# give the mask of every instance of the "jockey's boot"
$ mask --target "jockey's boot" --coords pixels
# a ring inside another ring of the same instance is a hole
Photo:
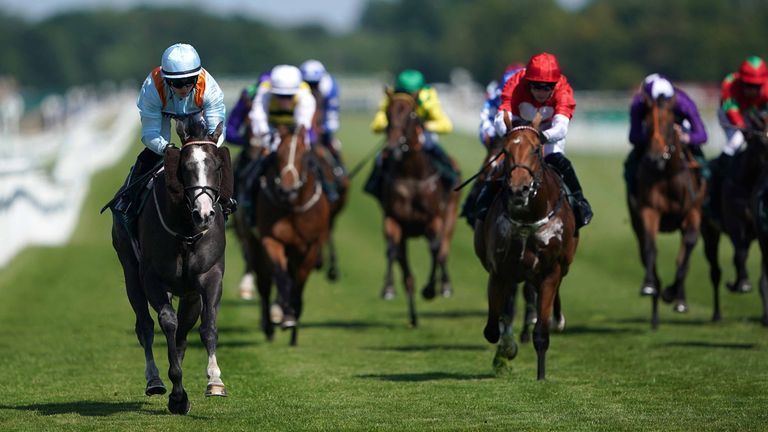
[[[707,194],[707,198],[704,203],[704,208],[714,220],[720,222],[722,215],[721,202],[722,204],[722,186],[730,168],[733,156],[722,153],[717,158],[713,160],[708,164],[710,168],[710,175]]]
[[[574,212],[576,219],[576,230],[590,223],[593,216],[593,212],[589,203],[583,195],[582,188],[571,163],[562,153],[553,153],[545,157],[545,161],[556,170],[569,190]]]
[[[162,157],[148,149],[144,149],[138,156],[136,161],[130,171],[125,183],[118,193],[119,197],[111,206],[114,211],[118,214],[122,222],[132,236],[135,236],[136,229],[135,223],[141,203],[137,202],[150,177],[148,173],[154,169],[158,164],[162,162]]]
[[[436,168],[446,189],[451,190],[454,186],[460,174],[449,157],[444,151],[440,145],[435,143],[435,144],[424,148],[425,150],[435,163]]]
[[[473,214],[476,208],[476,202],[481,190],[484,183],[482,182],[476,182],[471,189],[465,200],[463,205],[459,216],[465,218],[470,225],[473,226]]]
[[[230,197],[227,201],[226,203],[221,203],[222,210],[223,212],[225,217],[226,217],[236,212],[237,208],[238,208],[238,204],[237,200],[233,197]]]
[[[322,189],[325,194],[329,202],[334,203],[339,199],[337,184],[335,181],[330,181],[324,176],[321,173],[318,177],[320,180]]]
[[[377,199],[381,201],[383,177],[382,168],[379,163],[376,163],[367,181],[364,187],[364,191]]]
[[[503,182],[502,180],[493,180],[491,181],[486,181],[481,187],[476,199],[471,204],[469,200],[465,204],[465,208],[468,204],[470,207],[467,211],[466,218],[470,226],[474,228],[476,221],[484,221],[488,211],[495,198],[502,186]]]

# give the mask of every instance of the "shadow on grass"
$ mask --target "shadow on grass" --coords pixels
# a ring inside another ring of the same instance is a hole
[[[356,320],[354,321],[331,321],[309,322],[303,322],[299,325],[304,328],[318,328],[341,329],[363,330],[376,328],[391,329],[398,327],[392,324]]]
[[[558,333],[558,337],[571,335],[594,334],[602,334],[606,335],[615,334],[641,334],[645,331],[636,328],[620,327],[597,326],[575,325],[571,326],[567,325],[562,333]]]
[[[220,338],[216,345],[218,349],[219,348],[239,348],[257,346],[261,344],[255,341],[234,341],[222,340]],[[188,340],[188,346],[198,348],[204,348],[203,343],[198,339]]]
[[[708,319],[661,319],[660,317],[659,326],[668,325],[677,325],[684,326],[688,325],[693,326],[698,326],[714,323]],[[650,311],[648,316],[643,318],[637,317],[620,318],[612,321],[613,322],[623,324],[644,324],[650,326]]]
[[[4,409],[26,411],[33,411],[41,415],[77,414],[83,416],[93,417],[108,416],[125,412],[135,412],[155,415],[170,414],[167,410],[154,408],[151,409],[145,408],[146,402],[110,402],[88,401],[78,401],[76,402],[48,403],[15,406],[9,405],[0,405],[0,409]]]
[[[429,318],[455,318],[478,317],[487,317],[487,311],[483,310],[456,310],[452,311],[420,311],[419,314],[420,317]]]
[[[406,346],[384,347],[367,347],[362,349],[373,351],[384,351],[407,352],[445,351],[486,351],[489,347],[485,345],[471,345],[467,344],[463,345],[459,344],[459,345],[436,344],[434,345],[416,345]]]
[[[755,348],[755,344],[749,343],[706,342],[704,341],[674,341],[660,344],[658,346],[667,347],[681,347],[704,348],[718,348],[740,350],[750,350]]]
[[[421,382],[447,380],[479,380],[496,379],[495,375],[491,374],[467,374],[457,373],[435,372],[423,372],[425,373],[397,374],[372,374],[356,375],[355,378],[370,379],[375,379],[383,381],[398,382]]]

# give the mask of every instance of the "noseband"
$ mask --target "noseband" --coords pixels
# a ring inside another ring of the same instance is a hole
[[[218,203],[220,198],[220,193],[221,175],[219,178],[219,187],[215,188],[210,186],[189,186],[184,188],[184,192],[185,202],[189,210],[193,211],[194,207],[194,203],[201,195],[208,195],[211,199],[214,205]],[[215,142],[204,140],[197,141],[191,141],[186,143],[181,147],[186,147],[192,145],[212,145],[216,146]],[[191,194],[193,198],[189,198]]]
[[[509,168],[509,175],[516,169],[522,169],[528,171],[531,177],[531,181],[528,186],[529,186],[528,198],[531,199],[536,196],[541,186],[542,181],[543,169],[540,169],[538,172],[528,165],[511,162],[511,158],[506,148],[501,151],[504,153],[507,165]],[[528,130],[534,132],[538,137],[539,132],[536,128],[526,125],[514,127],[509,132],[509,134],[516,131],[523,130]],[[541,152],[536,151],[537,158],[542,165],[543,163]],[[535,148],[537,149],[541,146]]]

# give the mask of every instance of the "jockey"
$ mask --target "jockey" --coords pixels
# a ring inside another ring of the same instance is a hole
[[[486,100],[481,110],[480,116],[479,137],[481,144],[487,147],[496,136],[496,129],[494,125],[495,117],[501,104],[501,93],[506,83],[511,77],[524,68],[524,65],[519,63],[512,63],[507,66],[500,81],[492,81],[486,89]]]
[[[312,120],[316,107],[316,102],[311,92],[309,85],[304,82],[299,68],[291,65],[277,65],[272,69],[269,80],[262,83],[257,90],[249,116],[251,123],[253,137],[257,140],[255,144],[263,149],[264,153],[268,155],[275,151],[280,143],[275,128],[280,125],[290,126],[297,130],[302,127],[306,130],[305,141],[307,145],[311,145],[311,134]],[[325,183],[324,176],[320,176],[322,185],[328,199],[333,202],[339,197],[333,186]],[[260,163],[254,174],[253,179],[259,178],[264,168],[264,163]],[[262,157],[260,161],[266,160]]]
[[[426,85],[423,74],[416,70],[408,69],[402,71],[397,78],[394,89],[395,93],[409,93],[415,96],[417,103],[416,113],[423,120],[425,129],[423,147],[424,151],[430,156],[444,183],[448,188],[452,188],[458,178],[459,172],[437,141],[437,134],[451,133],[453,127],[452,123],[443,110],[434,87]],[[380,154],[376,160],[375,166],[365,186],[366,192],[380,199],[381,195],[382,175],[382,159]],[[372,131],[376,133],[382,133],[386,131],[388,123],[386,112],[388,105],[388,99],[384,99],[381,104],[371,124]]]
[[[270,75],[269,71],[260,74],[256,82],[250,84],[243,89],[238,100],[230,112],[226,125],[226,142],[232,144],[244,147],[250,146],[251,134],[250,122],[248,116],[252,107],[252,103],[260,84],[269,79]]]
[[[532,121],[537,111],[542,117],[540,139],[544,147],[545,161],[556,170],[570,191],[577,229],[589,223],[593,214],[590,205],[583,195],[582,189],[571,163],[564,155],[565,139],[570,121],[576,105],[573,95],[573,91],[565,76],[561,72],[556,56],[543,52],[531,57],[525,69],[511,77],[503,87],[501,97],[502,101],[494,122],[497,134],[502,135],[508,133],[504,117],[509,115],[512,121]],[[498,182],[486,182],[475,204],[476,213],[469,215],[473,223],[478,220],[482,221],[486,212],[499,188]]]
[[[629,140],[633,147],[626,160],[624,166],[625,170],[624,174],[628,192],[630,196],[634,196],[636,186],[634,181],[639,162],[650,139],[647,129],[643,123],[648,110],[647,100],[667,99],[675,97],[675,104],[673,108],[676,126],[675,130],[681,143],[689,148],[692,154],[701,167],[706,167],[706,160],[700,147],[707,142],[707,132],[698,110],[692,99],[683,90],[673,85],[667,78],[655,72],[644,79],[638,92],[634,95],[630,107],[630,125]]]
[[[138,214],[141,203],[135,202],[150,177],[145,175],[162,163],[164,151],[171,145],[171,117],[192,114],[204,111],[209,133],[213,133],[218,125],[225,120],[225,110],[223,94],[215,79],[201,66],[201,60],[195,48],[188,44],[177,43],[166,49],[161,58],[161,65],[152,70],[143,83],[137,101],[142,126],[141,133],[141,140],[146,147],[139,155],[117,199],[111,206],[113,210],[120,214],[129,231],[133,232],[133,223]],[[234,211],[236,204],[234,200],[223,204],[225,215]],[[221,146],[223,139],[223,134],[216,145]],[[128,185],[134,185],[128,190]]]
[[[320,121],[321,130],[314,132],[318,135],[319,142],[329,149],[332,154],[340,164],[339,152],[341,148],[335,148],[341,144],[334,140],[334,134],[338,131],[340,124],[340,119],[339,90],[337,82],[333,76],[327,72],[323,64],[316,60],[307,60],[299,66],[303,79],[310,87],[313,93],[318,92],[321,98],[317,102],[318,106],[322,108],[323,117]]]

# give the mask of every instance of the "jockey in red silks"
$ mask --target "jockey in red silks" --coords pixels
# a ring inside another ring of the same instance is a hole
[[[721,85],[720,109],[718,113],[718,117],[726,135],[727,141],[721,155],[726,160],[735,154],[745,141],[742,130],[750,128],[744,116],[750,112],[755,112],[765,109],[768,104],[768,69],[765,62],[760,57],[751,56],[744,60],[738,71],[727,75]]]
[[[565,139],[570,121],[576,106],[572,89],[561,69],[555,56],[549,53],[545,52],[532,56],[526,66],[507,81],[501,93],[501,104],[494,123],[499,136],[505,135],[508,131],[504,118],[509,115],[511,120],[531,122],[537,112],[542,116],[540,139],[544,147],[545,162],[555,169],[569,189],[578,228],[589,223],[593,215],[590,205],[583,195],[581,186],[571,163],[564,155]],[[477,218],[482,218],[499,187],[492,182],[487,182],[476,203]]]

